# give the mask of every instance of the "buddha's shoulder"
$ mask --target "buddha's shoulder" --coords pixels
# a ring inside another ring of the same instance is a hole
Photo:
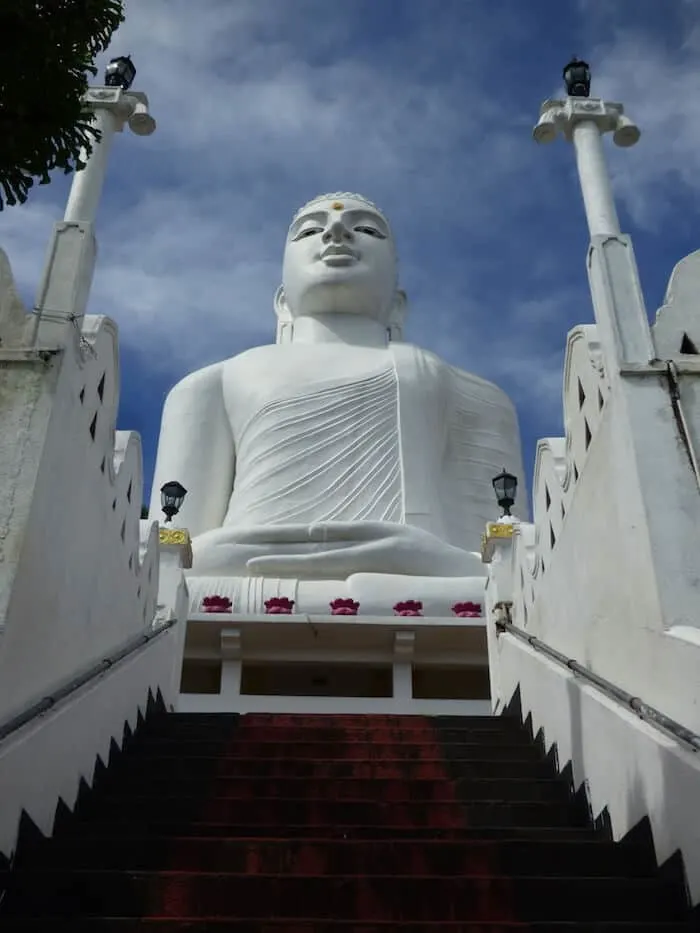
[[[508,409],[514,409],[513,402],[503,389],[496,384],[484,378],[473,373],[467,372],[456,367],[449,366],[450,374],[455,394],[464,399],[469,399],[482,402],[490,406],[495,406]]]
[[[217,362],[192,372],[187,375],[175,385],[173,390],[180,389],[194,388],[198,386],[203,386],[218,382],[231,371],[239,368],[257,364],[261,365],[267,362],[275,355],[274,351],[280,349],[275,345],[259,346],[248,349],[232,357]]]
[[[290,345],[267,344],[255,346],[247,349],[223,362],[222,367],[223,378],[226,382],[242,377],[246,378],[257,372],[269,372],[272,368],[277,369],[288,366],[291,358],[295,356],[294,352],[290,352]]]
[[[445,379],[456,395],[477,398],[495,404],[499,403],[511,407],[512,402],[505,392],[499,386],[483,377],[467,371],[448,363],[431,351],[408,344],[398,345],[409,348],[411,352],[420,358],[422,365],[440,373],[441,378]]]
[[[176,383],[171,389],[169,393],[169,397],[191,394],[206,390],[221,383],[221,377],[225,363],[219,362],[210,365],[198,370],[192,371]]]

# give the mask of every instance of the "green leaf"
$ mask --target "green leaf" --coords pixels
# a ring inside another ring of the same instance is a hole
[[[107,47],[115,30],[124,19],[122,0],[0,0],[0,191],[0,207],[25,202],[36,177],[42,185],[50,182],[50,172],[59,169],[68,174],[84,165],[80,158],[83,147],[89,151],[100,136],[83,109],[82,98],[88,86],[88,75],[97,75],[93,58]]]

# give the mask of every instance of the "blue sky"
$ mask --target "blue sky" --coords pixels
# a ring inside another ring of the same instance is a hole
[[[537,438],[562,434],[561,375],[567,330],[592,318],[584,265],[587,235],[572,151],[562,140],[542,148],[530,138],[542,98],[561,95],[560,69],[573,52],[587,58],[594,72],[593,94],[621,101],[642,130],[641,142],[632,150],[607,149],[622,228],[633,236],[650,318],[655,314],[674,263],[696,247],[700,174],[700,0],[356,0],[345,4],[314,0],[127,0],[127,21],[114,36],[109,55],[131,53],[138,70],[135,88],[147,92],[159,130],[147,139],[126,132],[115,140],[98,221],[100,255],[89,310],[110,315],[120,327],[122,396],[118,427],[142,434],[147,482],[152,474],[162,403],[169,388],[190,370],[274,339],[273,295],[279,280],[285,231],[295,210],[314,195],[335,190],[358,191],[377,203],[391,221],[399,248],[402,284],[410,297],[406,338],[501,385],[517,405],[529,483]],[[51,186],[36,189],[29,203],[0,214],[0,244],[8,252],[25,303],[33,304],[51,227],[62,215],[70,180],[58,175]]]

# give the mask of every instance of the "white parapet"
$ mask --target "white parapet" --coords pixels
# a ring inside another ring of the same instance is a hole
[[[545,438],[538,443],[533,486],[533,523],[519,523],[510,541],[498,544],[502,561],[490,563],[486,603],[493,708],[500,713],[519,687],[523,716],[531,715],[534,730],[543,729],[547,746],[557,745],[560,767],[571,761],[576,782],[586,781],[594,816],[607,807],[616,839],[622,837],[643,817],[649,817],[660,862],[680,847],[695,902],[700,900],[700,842],[686,815],[700,808],[700,772],[696,754],[680,741],[639,720],[630,709],[508,631],[496,632],[505,610],[517,628],[690,730],[700,734],[700,639],[697,608],[697,553],[700,546],[700,500],[695,451],[698,415],[695,397],[700,365],[691,357],[649,362],[620,362],[633,354],[630,332],[620,328],[616,369],[605,365],[604,328],[600,325],[575,328],[569,335],[565,361],[564,406],[565,438]],[[627,287],[634,277],[610,271],[610,255],[601,257],[598,272],[614,293],[614,304],[630,323],[636,294]],[[626,262],[624,237],[614,237],[614,264]],[[669,342],[672,326],[679,351],[683,334],[676,319],[660,335]],[[604,245],[601,237],[593,239],[593,249]]]
[[[112,742],[121,743],[126,723],[133,726],[155,696],[172,709],[179,686],[188,602],[183,570],[188,563],[188,541],[168,539],[160,543],[157,525],[139,524],[142,501],[141,440],[131,432],[115,431],[119,383],[116,326],[106,317],[86,317],[81,335],[73,328],[61,349],[32,347],[22,338],[26,316],[14,293],[9,265],[0,266],[0,328],[7,341],[0,350],[3,402],[0,418],[0,646],[0,852],[9,857],[15,847],[21,813],[26,812],[42,832],[51,834],[59,799],[72,808],[81,781],[91,782],[97,759],[107,760]]]
[[[140,545],[139,524],[142,495],[142,468],[140,438],[131,432],[115,432],[118,401],[117,329],[108,318],[86,318],[82,339],[75,333],[60,352],[35,349],[0,351],[6,399],[0,420],[0,470],[5,478],[0,497],[0,524],[3,529],[0,569],[0,628],[3,632],[0,660],[0,713],[6,713],[149,626],[154,618],[158,589],[158,537],[143,550]]]

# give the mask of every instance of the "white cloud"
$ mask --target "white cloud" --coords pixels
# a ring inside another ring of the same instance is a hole
[[[624,102],[627,114],[638,124],[642,132],[639,144],[631,150],[620,150],[610,147],[610,160],[615,191],[636,224],[657,231],[663,223],[668,221],[674,208],[674,198],[683,197],[697,204],[700,193],[700,73],[697,68],[697,53],[700,42],[700,30],[697,26],[686,38],[681,48],[671,46],[645,33],[628,29],[625,33],[615,31],[611,40],[596,50],[595,57],[599,62],[594,73],[594,92],[599,96]]]
[[[159,128],[152,138],[138,139],[126,133],[115,141],[98,228],[100,255],[90,309],[116,318],[124,343],[175,380],[185,371],[274,336],[272,298],[279,279],[284,232],[295,209],[324,190],[358,190],[379,203],[395,227],[411,307],[407,336],[459,365],[502,383],[546,434],[561,424],[561,363],[567,329],[591,318],[583,262],[585,234],[573,172],[573,157],[564,145],[542,153],[529,139],[540,101],[512,78],[524,72],[542,87],[536,46],[529,52],[527,38],[538,34],[537,14],[525,4],[506,3],[507,13],[497,17],[487,0],[415,0],[399,7],[393,21],[380,23],[377,0],[341,5],[313,0],[148,0],[128,0],[126,22],[115,36],[110,54],[132,53],[137,69],[136,86],[147,91]],[[662,218],[668,185],[698,190],[700,78],[693,73],[690,50],[675,58],[654,37],[616,37],[596,54],[595,90],[625,101],[645,132],[638,148],[611,159],[617,191],[637,222],[653,228]],[[0,216],[0,234],[26,299],[33,298],[52,222],[60,217],[65,183]]]

